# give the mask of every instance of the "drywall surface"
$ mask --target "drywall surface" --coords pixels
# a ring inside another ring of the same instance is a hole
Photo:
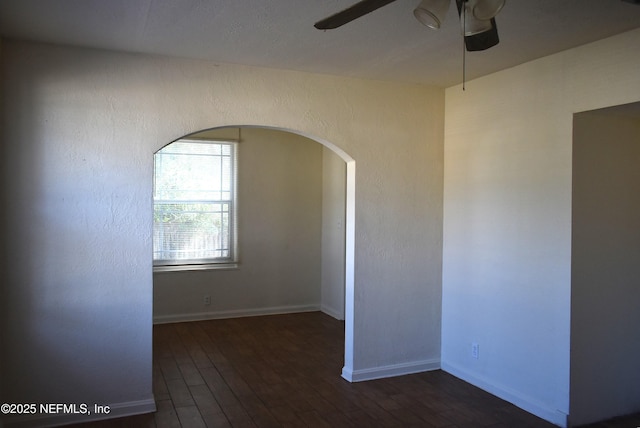
[[[5,288],[4,331],[7,345],[3,347],[5,400],[14,403],[81,403],[113,406],[112,416],[131,412],[150,411],[155,408],[152,392],[151,281],[150,239],[151,193],[140,184],[148,182],[152,158],[140,141],[145,139],[145,126],[134,100],[118,97],[131,91],[118,85],[119,79],[108,74],[109,65],[99,66],[93,61],[84,63],[74,54],[60,57],[45,47],[35,48],[6,42],[3,47],[2,91],[3,96],[2,136],[4,151],[1,163],[5,218],[2,233],[3,245],[10,247],[2,280]],[[76,415],[64,414],[51,415],[38,412],[33,418],[36,426],[65,422]]]
[[[640,353],[640,312],[637,307],[640,300],[640,134],[640,115],[632,116],[617,115],[608,109],[574,115],[573,173],[571,336],[571,422],[577,426],[640,411],[640,369],[637,364]]]
[[[345,226],[346,166],[345,162],[329,149],[324,148],[322,156],[323,166],[322,211],[322,255],[321,278],[321,305],[322,311],[340,320],[344,319],[345,291]]]
[[[538,60],[467,83],[465,92],[458,86],[446,89],[443,277],[442,368],[559,425],[565,425],[569,407],[571,260],[572,125],[574,112],[635,101],[640,97],[640,52],[636,41],[640,34],[637,30]],[[479,344],[478,359],[472,358],[473,343]]]
[[[240,253],[238,268],[229,270],[161,272],[154,273],[154,321],[159,322],[173,322],[186,320],[320,309],[321,247],[322,219],[322,180],[323,146],[317,142],[295,134],[268,129],[254,128],[242,128],[238,151],[238,246]],[[217,133],[231,131],[237,139],[237,128],[222,129]],[[204,295],[211,298],[210,304],[205,304]],[[216,132],[209,132],[208,136],[215,137]]]
[[[355,184],[355,229],[353,339],[346,371],[371,375],[425,368],[427,363],[439,364],[440,346],[442,234],[442,178],[444,90],[425,86],[400,84],[66,47],[3,41],[3,97],[2,138],[7,145],[2,163],[7,221],[2,234],[12,249],[7,261],[7,297],[5,367],[8,400],[16,402],[97,402],[129,408],[151,398],[152,305],[151,212],[153,153],[172,140],[201,129],[246,124],[290,130],[331,143],[351,156],[358,166]]]

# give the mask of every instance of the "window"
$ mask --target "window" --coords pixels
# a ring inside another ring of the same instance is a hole
[[[236,143],[204,140],[192,140],[182,139],[168,145],[156,153],[154,159],[154,205],[153,258],[155,270],[170,270],[184,268],[200,268],[232,266],[236,261]]]

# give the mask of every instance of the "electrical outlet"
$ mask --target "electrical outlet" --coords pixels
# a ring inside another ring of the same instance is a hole
[[[205,295],[204,298],[204,305],[210,305],[211,303],[211,297],[209,295]]]
[[[471,354],[474,359],[478,359],[479,357],[479,344],[477,343],[472,343],[471,350]]]

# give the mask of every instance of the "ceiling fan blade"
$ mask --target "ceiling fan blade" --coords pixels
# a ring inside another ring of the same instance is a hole
[[[363,0],[346,9],[328,17],[314,24],[314,27],[321,30],[334,29],[363,16],[377,9],[397,0]]]
[[[467,51],[478,51],[485,50],[494,46],[498,44],[499,40],[495,18],[492,18],[491,21],[492,26],[491,30],[469,36],[464,36],[465,44]]]

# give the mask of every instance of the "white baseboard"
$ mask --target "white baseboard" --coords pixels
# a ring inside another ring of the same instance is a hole
[[[568,424],[568,415],[562,411],[548,407],[548,406],[503,385],[498,384],[488,379],[477,376],[462,368],[453,364],[442,362],[442,370],[500,398],[528,412],[560,427],[566,428]]]
[[[378,367],[366,369],[353,370],[344,366],[342,372],[342,377],[350,382],[358,382],[378,379],[406,375],[429,371],[438,370],[440,367],[440,361],[436,359],[437,360],[426,360]]]
[[[199,321],[217,319],[235,318],[256,316],[282,314],[305,312],[313,312],[321,310],[319,305],[296,305],[294,306],[284,306],[260,308],[235,310],[216,311],[206,312],[163,315],[154,316],[153,321],[154,324],[174,323],[180,322]]]
[[[344,313],[326,305],[321,305],[320,310],[324,313],[338,320],[342,321],[346,318],[344,318]]]
[[[71,414],[67,413],[47,414],[38,413],[31,415],[22,415],[18,417],[4,420],[4,427],[9,428],[41,428],[52,427],[70,424],[81,423],[124,417],[155,412],[156,406],[154,397],[148,399],[128,402],[118,403],[108,405],[109,413],[103,413],[97,414],[93,412],[94,404],[90,403],[86,403],[89,411],[87,414]]]

